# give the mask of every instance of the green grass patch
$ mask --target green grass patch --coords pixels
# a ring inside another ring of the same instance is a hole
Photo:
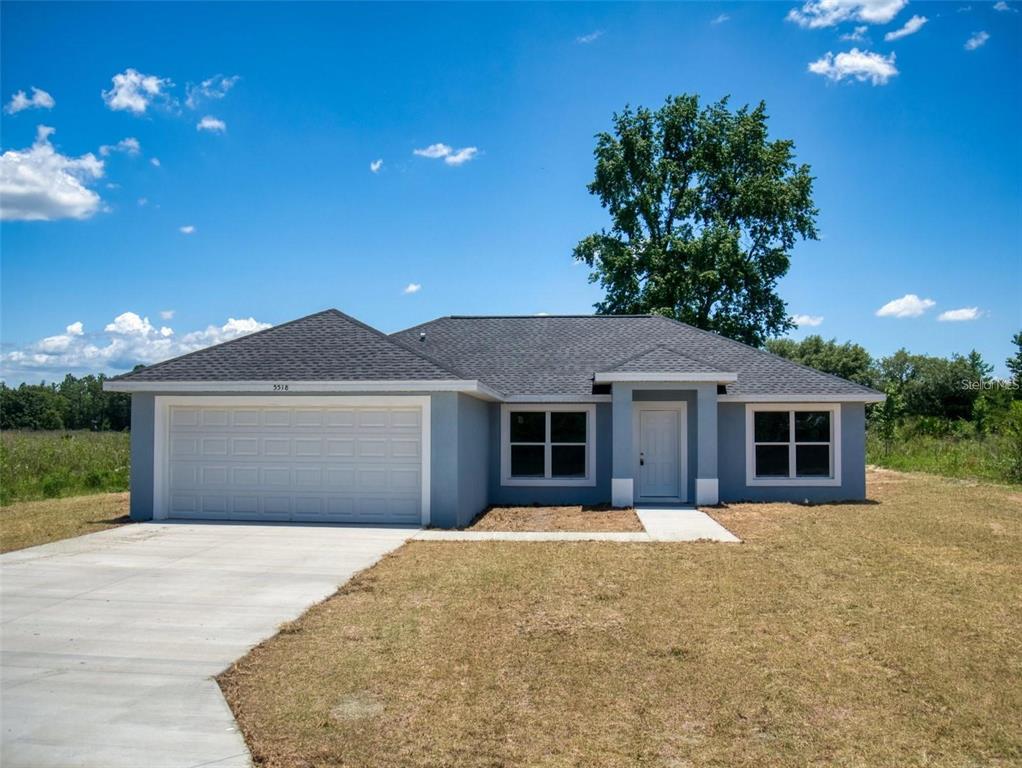
[[[957,478],[979,479],[1005,483],[1019,483],[1012,441],[1008,435],[993,434],[984,436],[934,435],[919,434],[899,435],[887,443],[871,431],[867,437],[867,460],[870,464],[903,471],[924,472]]]
[[[5,506],[15,502],[124,491],[129,489],[130,435],[126,432],[91,432],[87,431],[53,432],[5,431],[0,436],[0,504]]]

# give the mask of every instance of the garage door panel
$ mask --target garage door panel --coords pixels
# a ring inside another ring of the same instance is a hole
[[[230,445],[230,452],[232,456],[259,456],[259,439],[256,437],[245,437],[243,438],[232,438]]]
[[[325,409],[325,425],[334,428],[351,428],[355,426],[355,411],[352,409],[331,409]]]
[[[261,426],[261,412],[256,409],[239,409],[232,410],[232,422],[233,426],[238,428],[255,427]]]
[[[290,409],[276,408],[269,408],[263,411],[263,426],[275,428],[282,427],[290,427],[292,423],[291,413]]]
[[[212,486],[225,487],[228,483],[228,477],[229,471],[227,466],[203,466],[201,469],[201,482],[204,487]]]
[[[360,438],[357,442],[357,455],[361,458],[381,458],[387,456],[387,443],[386,439],[370,439]]]
[[[417,524],[421,517],[422,416],[419,407],[359,407],[341,405],[324,407],[292,406],[170,406],[167,511],[169,516],[196,519],[284,520],[398,523]]]
[[[355,439],[352,437],[348,438],[327,438],[326,443],[326,455],[329,457],[353,457],[355,454]]]
[[[322,438],[297,438],[293,440],[294,451],[294,455],[300,457],[322,457],[324,449]]]
[[[221,437],[211,437],[209,438],[203,438],[200,443],[201,453],[202,456],[224,456],[228,455],[228,439]]]

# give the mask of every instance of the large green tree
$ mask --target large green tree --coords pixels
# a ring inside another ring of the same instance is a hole
[[[803,365],[871,387],[875,382],[874,363],[868,351],[860,345],[849,342],[839,345],[836,339],[825,340],[819,335],[811,335],[800,341],[789,339],[772,339],[766,342],[766,349],[770,352]]]
[[[792,327],[785,304],[776,291],[776,283],[789,269],[791,250],[798,239],[816,239],[816,210],[812,198],[813,178],[807,165],[795,163],[793,142],[768,138],[766,105],[730,109],[727,98],[702,108],[696,95],[671,96],[659,110],[625,108],[613,118],[613,132],[597,134],[595,179],[587,187],[611,214],[611,227],[580,240],[572,255],[591,267],[590,280],[602,284],[607,294],[595,307],[600,314],[654,313],[669,316],[756,346]]]

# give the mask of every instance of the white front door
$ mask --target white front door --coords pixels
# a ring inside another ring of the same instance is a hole
[[[639,498],[683,499],[685,495],[684,460],[684,442],[685,409],[683,403],[667,405],[663,407],[650,406],[640,407],[638,411],[637,474]]]

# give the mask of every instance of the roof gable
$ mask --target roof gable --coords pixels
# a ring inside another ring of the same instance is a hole
[[[666,346],[661,344],[602,370],[601,372],[653,372],[674,373],[721,372],[719,368],[710,364],[696,360],[673,350]]]
[[[203,349],[120,376],[116,380],[144,382],[195,381],[271,381],[452,380],[463,378],[449,366],[429,358],[423,351],[411,349],[399,339],[392,338],[335,309],[330,309],[217,345]]]

